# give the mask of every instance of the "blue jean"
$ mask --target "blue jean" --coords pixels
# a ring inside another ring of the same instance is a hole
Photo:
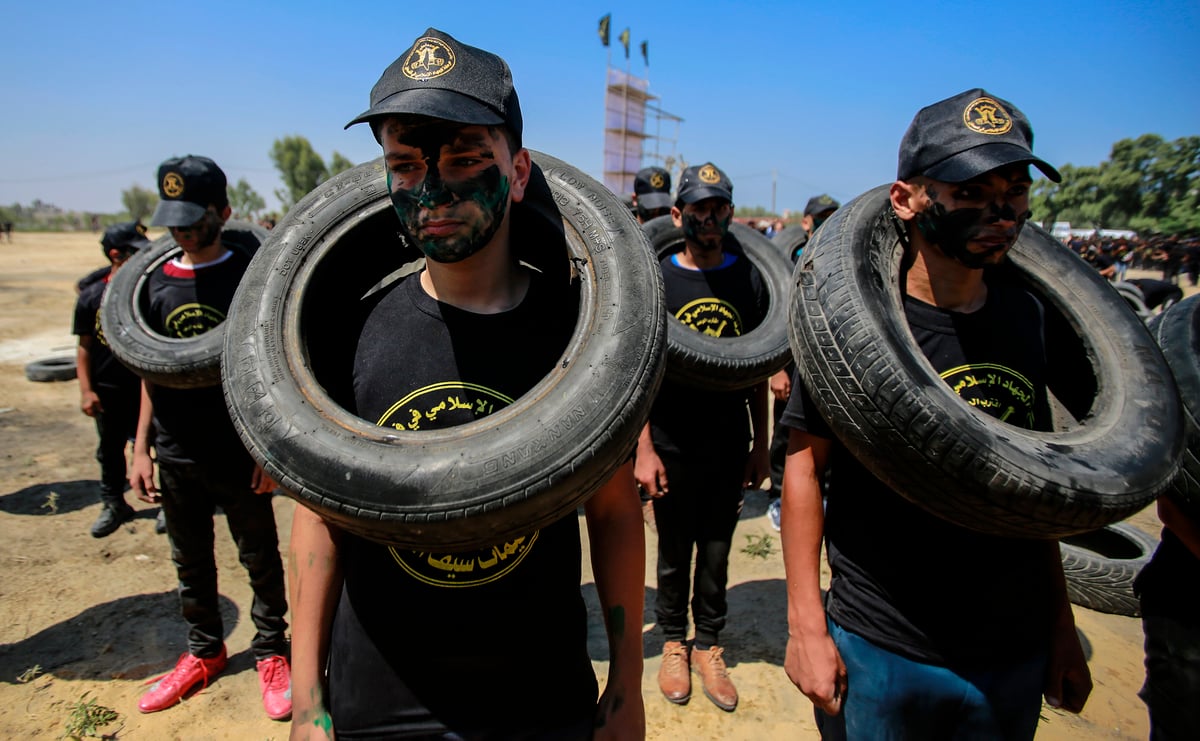
[[[913,661],[879,647],[829,620],[830,633],[847,669],[848,687],[841,714],[829,717],[818,709],[815,717],[823,739],[868,739],[875,741],[906,739],[929,741],[940,739],[1033,739],[1038,724],[1047,657],[1040,655],[1007,666],[960,670]]]

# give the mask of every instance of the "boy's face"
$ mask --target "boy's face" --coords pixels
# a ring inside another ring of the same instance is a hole
[[[947,183],[924,178],[925,206],[917,216],[917,225],[929,241],[937,245],[947,254],[971,268],[980,268],[1002,262],[1014,243],[1030,213],[1030,178],[1027,164],[1019,163],[998,168],[961,183]]]
[[[711,197],[689,204],[685,204],[681,207],[672,207],[671,213],[675,226],[682,228],[686,240],[704,251],[712,251],[721,247],[724,237],[729,230],[734,211],[732,203],[727,198]]]
[[[521,177],[522,157],[513,157],[502,131],[496,127],[462,124],[437,119],[390,118],[383,122],[380,131],[392,201],[405,233],[432,260],[445,263],[458,262],[483,249],[499,231],[511,202],[521,200],[525,180]]]
[[[215,244],[218,240],[228,214],[221,215],[214,206],[210,205],[200,219],[190,225],[180,227],[176,226],[169,227],[170,233],[183,251],[190,254]]]

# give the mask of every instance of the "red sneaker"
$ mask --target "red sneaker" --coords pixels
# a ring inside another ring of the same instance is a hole
[[[203,687],[207,685],[210,679],[218,674],[226,667],[228,656],[223,645],[218,656],[211,658],[201,658],[188,653],[183,654],[172,672],[157,678],[153,686],[139,699],[138,708],[143,713],[157,712],[172,706],[180,702],[186,694],[199,684]]]
[[[288,720],[292,713],[292,704],[290,667],[287,659],[278,654],[256,662],[263,705],[268,716],[274,720]]]

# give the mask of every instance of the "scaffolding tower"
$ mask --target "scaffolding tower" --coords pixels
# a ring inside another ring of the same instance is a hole
[[[682,170],[676,156],[675,147],[682,118],[667,112],[653,102],[660,99],[649,92],[649,80],[609,66],[607,72],[605,104],[605,124],[603,178],[606,187],[618,196],[627,197],[632,194],[635,174],[643,167],[643,161],[646,156],[672,173],[673,178],[677,179],[677,169]],[[672,137],[662,135],[663,121],[674,126]],[[649,140],[654,142],[654,152],[648,154],[644,152],[644,143]],[[647,115],[654,117],[654,134],[647,131]],[[663,154],[660,144],[669,144],[669,151]]]

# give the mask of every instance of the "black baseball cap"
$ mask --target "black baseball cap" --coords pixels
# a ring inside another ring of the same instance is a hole
[[[673,203],[670,195],[671,185],[671,180],[669,172],[661,167],[652,166],[641,169],[636,173],[634,183],[634,192],[637,196],[638,205],[644,209],[650,209],[669,208]]]
[[[827,194],[820,194],[822,195],[812,197],[807,203],[803,213],[807,216],[815,216],[825,212],[835,210],[840,207],[840,203]]]
[[[395,114],[418,114],[465,124],[505,125],[521,144],[522,118],[519,101],[507,63],[498,56],[478,48],[463,44],[447,33],[430,28],[386,69],[371,91],[369,109],[348,123],[346,127]]]
[[[724,172],[710,162],[702,165],[689,167],[682,174],[676,199],[686,204],[694,203],[707,198],[718,197],[732,202],[733,185]]]
[[[213,160],[202,156],[188,155],[184,157],[169,159],[161,164],[158,171],[158,187],[160,200],[151,220],[151,225],[172,227],[187,226],[201,220],[209,204],[223,209],[228,203],[226,175]]]
[[[106,256],[110,250],[115,249],[125,252],[133,252],[150,245],[150,241],[145,237],[146,227],[138,221],[117,223],[107,227],[100,241]]]
[[[1052,181],[1061,183],[1061,176],[1056,169],[1032,154],[1033,133],[1027,118],[1011,103],[980,88],[975,88],[923,108],[915,116],[900,144],[897,179],[903,181],[919,175],[950,183],[963,182],[1002,166],[1017,163],[1033,164]]]

